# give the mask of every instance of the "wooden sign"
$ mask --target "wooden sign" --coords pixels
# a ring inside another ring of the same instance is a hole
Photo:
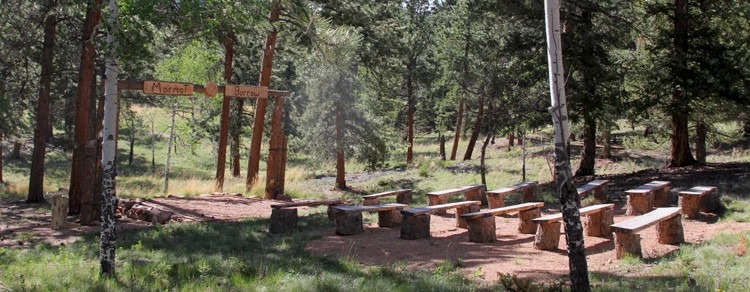
[[[177,95],[188,96],[193,94],[193,84],[185,83],[166,82],[156,81],[144,81],[144,86],[143,91],[148,94],[171,95]]]
[[[252,86],[243,86],[227,84],[225,87],[225,96],[231,97],[252,98],[268,98],[268,87]]]

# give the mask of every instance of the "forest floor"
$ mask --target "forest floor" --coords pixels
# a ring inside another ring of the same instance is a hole
[[[445,216],[431,216],[431,238],[419,240],[400,240],[398,229],[378,228],[376,223],[366,220],[365,233],[353,236],[337,236],[333,226],[323,229],[303,231],[319,233],[320,238],[310,241],[305,249],[313,255],[348,259],[367,265],[400,265],[406,268],[433,269],[447,262],[462,269],[468,277],[481,282],[495,282],[501,274],[514,274],[520,277],[537,280],[554,280],[567,278],[568,268],[564,234],[562,233],[558,252],[540,251],[533,248],[534,235],[519,234],[516,229],[518,220],[512,216],[496,218],[498,241],[493,243],[469,243],[466,230],[457,228],[452,213]],[[99,226],[81,226],[73,222],[76,218],[70,217],[67,229],[51,230],[49,205],[29,205],[19,201],[0,202],[0,247],[27,248],[39,243],[55,246],[68,244],[88,234],[96,234]],[[616,204],[615,223],[628,219],[624,214],[624,191],[652,180],[671,180],[672,204],[677,205],[676,192],[697,185],[709,185],[716,180],[741,182],[750,180],[750,163],[724,163],[692,168],[646,170],[634,173],[602,176],[596,177],[612,180],[608,189],[610,200]],[[161,197],[141,200],[143,204],[175,213],[172,221],[236,221],[249,218],[270,218],[270,205],[279,202],[233,195],[202,195],[193,197]],[[589,269],[593,273],[636,276],[648,274],[649,269],[623,270],[615,258],[613,238],[585,237]],[[687,245],[698,244],[720,233],[736,233],[750,230],[750,223],[724,220],[713,214],[703,214],[699,220],[682,220]],[[641,231],[643,253],[647,263],[664,257],[677,250],[679,246],[658,244],[654,227]],[[153,224],[121,217],[118,230],[149,228]],[[547,202],[543,214],[556,213],[560,206]],[[540,184],[539,189],[552,188],[552,183]],[[578,185],[592,178],[578,178]]]

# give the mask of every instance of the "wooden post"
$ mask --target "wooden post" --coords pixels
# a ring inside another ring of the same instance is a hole
[[[653,207],[665,207],[669,205],[669,197],[670,193],[669,188],[668,186],[658,190],[654,191],[653,194]]]
[[[696,195],[692,195],[689,194],[685,195],[680,195],[678,201],[678,205],[681,207],[682,211],[688,219],[695,219],[699,217],[699,213],[701,206],[702,196]]]
[[[491,193],[487,193],[488,207],[490,209],[500,208],[505,206],[504,202],[505,196],[505,194]]]
[[[456,226],[460,228],[467,228],[467,223],[465,219],[460,216],[467,213],[477,212],[480,210],[480,206],[474,205],[468,205],[470,206],[462,207],[458,207],[455,214],[456,220]]]
[[[548,222],[546,223],[541,223],[539,224],[535,234],[534,248],[540,250],[557,250],[559,245],[560,235],[560,230],[561,222]]]
[[[401,225],[402,217],[400,210],[396,210],[382,211],[378,212],[378,225],[381,227],[396,227]]]
[[[363,216],[361,212],[344,212],[340,211],[335,213],[336,234],[341,235],[353,235],[360,234],[364,232],[363,225]]]
[[[64,228],[67,222],[67,216],[69,200],[68,197],[61,194],[56,194],[52,196],[52,223],[51,221],[52,229],[58,230]]]
[[[528,210],[519,212],[518,215],[519,220],[518,231],[523,234],[534,234],[537,230],[536,222],[535,224],[531,219],[537,218],[541,216],[541,212],[539,208],[535,208]]]
[[[400,231],[400,238],[410,240],[425,238],[428,238],[430,235],[430,214],[413,215],[406,213],[402,213],[402,225]]]
[[[496,235],[496,225],[495,216],[488,216],[475,219],[468,219],[468,227],[469,241],[479,243],[493,242],[497,240]]]
[[[669,219],[664,220],[659,223],[656,228],[657,230],[659,243],[664,244],[678,244],[684,242],[684,237],[683,230],[681,222],[681,216],[677,215]]]
[[[647,193],[643,194],[627,194],[627,203],[626,216],[635,216],[644,214],[650,212],[653,208],[654,202],[654,198],[652,193]]]
[[[640,242],[641,239],[639,234],[628,234],[616,232],[615,235],[615,250],[617,259],[621,259],[627,254],[640,258],[642,257],[642,252]]]
[[[281,209],[273,208],[271,216],[271,223],[269,231],[271,233],[282,233],[292,231],[297,228],[298,213],[296,208],[291,208]]]

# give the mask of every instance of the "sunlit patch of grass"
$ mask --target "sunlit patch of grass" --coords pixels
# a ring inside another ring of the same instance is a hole
[[[0,185],[0,200],[18,200],[25,199],[28,194],[28,183],[25,184],[21,184],[14,181],[9,181]]]

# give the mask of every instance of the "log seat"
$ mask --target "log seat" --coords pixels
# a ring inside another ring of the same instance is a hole
[[[380,197],[393,196],[393,195],[397,196],[396,201],[401,204],[407,204],[412,202],[412,189],[402,189],[396,190],[383,192],[369,195],[363,196],[363,201],[362,205],[368,206],[369,205],[380,205]]]
[[[533,234],[536,230],[536,225],[530,220],[539,217],[541,213],[540,208],[544,206],[544,202],[533,202],[485,210],[461,215],[468,225],[469,241],[478,243],[493,242],[497,240],[496,231],[496,225],[495,216],[517,212],[519,219],[518,231],[524,234]]]
[[[640,241],[640,236],[637,232],[653,225],[657,225],[658,242],[662,244],[678,244],[684,242],[684,237],[680,214],[682,209],[678,207],[669,207],[667,208],[658,208],[648,213],[610,226],[615,234],[615,244],[616,258],[621,259],[626,254],[630,254],[638,257],[642,257]]]
[[[334,220],[334,215],[331,206],[344,205],[348,203],[346,200],[338,199],[322,199],[320,200],[310,200],[287,202],[279,204],[275,204],[271,205],[272,210],[271,217],[271,224],[269,230],[270,233],[282,233],[294,230],[297,226],[298,216],[297,207],[305,207],[328,206],[328,216],[329,220]]]
[[[381,227],[395,227],[400,225],[401,221],[401,215],[400,210],[406,209],[409,205],[401,204],[386,204],[382,205],[354,206],[332,206],[331,208],[334,210],[336,227],[336,234],[341,235],[354,235],[364,233],[363,224],[363,219],[362,212],[378,212],[378,225]]]
[[[486,186],[482,184],[477,184],[451,189],[431,192],[427,193],[428,203],[429,206],[440,205],[448,203],[448,198],[453,195],[459,194],[463,194],[467,201],[479,201],[483,204],[486,204],[487,200],[485,193]],[[440,214],[444,214],[445,213],[443,209],[437,213]]]
[[[522,193],[522,202],[531,202],[536,201],[534,193],[535,186],[539,183],[536,181],[524,181],[511,186],[498,189],[487,192],[487,197],[489,209],[493,209],[503,207],[505,204],[505,200],[506,196],[516,193]]]
[[[699,217],[699,211],[708,212],[717,212],[720,208],[720,202],[718,196],[716,196],[716,192],[717,188],[712,186],[697,186],[685,191],[681,191],[677,194],[679,195],[678,203],[682,210],[684,215],[689,219],[695,219]]]
[[[647,213],[654,209],[654,207],[664,207],[669,205],[669,189],[670,181],[653,181],[635,188],[625,191],[627,194],[627,206],[625,216],[635,216]]]
[[[467,222],[460,216],[463,214],[480,211],[481,201],[463,201],[457,202],[430,206],[419,208],[412,208],[401,211],[402,219],[402,224],[399,236],[403,239],[413,240],[414,239],[426,238],[430,236],[430,214],[441,214],[450,209],[456,209],[456,216],[457,226],[461,228],[467,228]]]
[[[609,182],[609,180],[593,180],[582,186],[577,188],[577,191],[580,197],[583,198],[589,193],[593,195],[595,199],[601,202],[604,202],[608,199],[604,191],[605,187]]]
[[[582,222],[584,226],[586,235],[600,237],[609,237],[611,234],[610,226],[613,222],[614,210],[614,204],[598,204],[578,209],[580,216],[586,216],[586,220]],[[531,220],[538,224],[535,237],[534,248],[541,250],[557,250],[559,243],[561,222],[563,219],[563,213],[557,213],[539,217]]]

